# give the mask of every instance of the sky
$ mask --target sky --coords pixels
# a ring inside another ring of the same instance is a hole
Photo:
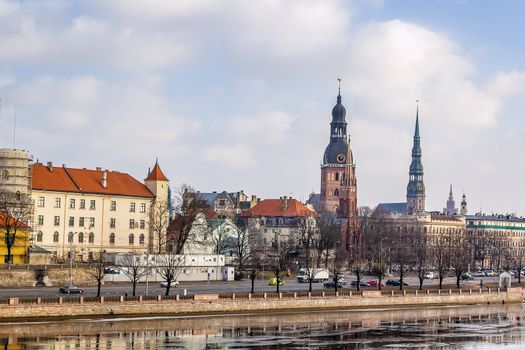
[[[0,147],[14,147],[29,150],[35,160],[73,167],[102,168],[129,173],[141,181],[157,159],[174,188],[187,183],[201,191],[241,191],[269,199],[286,195],[305,200],[312,191],[319,192],[321,159],[329,138],[329,125],[337,94],[337,78],[342,78],[341,88],[357,170],[359,204],[373,207],[379,203],[405,201],[417,99],[419,110],[428,210],[442,210],[452,183],[458,206],[465,190],[470,212],[525,214],[525,124],[522,111],[525,103],[525,1],[453,0],[352,0],[223,0],[170,0],[12,1],[0,0]],[[16,113],[16,140],[12,137]]]

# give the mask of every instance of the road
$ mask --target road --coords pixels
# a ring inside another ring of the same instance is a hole
[[[187,294],[249,292],[251,288],[251,284],[250,280],[243,280],[241,281],[232,281],[228,282],[224,281],[210,282],[181,282],[180,286],[176,288],[171,288],[170,294],[183,294],[185,289]],[[58,286],[54,287],[39,287],[17,288],[0,288],[0,297],[4,298],[9,297],[52,297],[65,296],[58,292]],[[132,288],[131,283],[115,283],[109,282],[102,286],[102,296],[108,296],[123,295],[127,293],[131,296]],[[285,279],[285,286],[280,287],[281,291],[308,291],[308,284],[299,283],[295,280],[289,279]],[[267,280],[262,280],[258,279],[255,284],[255,292],[275,292],[276,286],[268,286]],[[160,287],[159,283],[149,283],[148,295],[164,295],[165,289]],[[97,286],[88,286],[82,287],[84,290],[84,296],[96,296],[97,292]],[[465,287],[474,289],[479,287],[481,281],[477,278],[467,282],[461,282]],[[405,280],[409,285],[415,287],[419,285],[417,277],[413,276],[409,276]],[[146,285],[142,283],[137,286],[137,295],[146,295]],[[497,277],[485,277],[483,283],[497,283]],[[313,283],[314,290],[327,290],[322,283]],[[444,280],[445,285],[455,285],[455,278],[449,277]],[[425,280],[424,286],[438,285],[437,280]],[[373,276],[365,276],[363,281],[374,280]],[[345,276],[346,281],[351,281],[355,279],[351,276]]]

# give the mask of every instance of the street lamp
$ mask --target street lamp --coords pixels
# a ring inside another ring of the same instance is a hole
[[[69,246],[69,260],[70,264],[69,269],[69,284],[72,285],[72,269],[73,257],[72,246],[74,238],[75,235],[79,233],[77,232],[71,232],[68,234]]]

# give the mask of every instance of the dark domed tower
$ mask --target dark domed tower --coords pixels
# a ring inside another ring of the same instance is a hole
[[[337,103],[332,110],[332,120],[330,124],[330,141],[325,150],[321,167],[321,185],[320,202],[321,208],[336,214],[341,225],[342,241],[348,250],[358,242],[357,187],[355,172],[356,168],[353,159],[353,155],[350,143],[350,138],[347,133],[346,110],[341,101],[340,88],[337,98]]]

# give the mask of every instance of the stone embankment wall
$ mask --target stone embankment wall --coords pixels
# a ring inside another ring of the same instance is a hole
[[[62,267],[30,267],[23,269],[18,267],[9,269],[5,268],[0,269],[0,287],[11,287],[15,288],[26,287],[32,287],[38,284],[46,286],[60,286],[69,283],[69,269],[66,265]],[[90,276],[86,268],[77,267],[72,269],[73,277],[73,282],[78,285],[96,285],[96,280]]]
[[[296,292],[285,295],[265,293],[256,297],[245,293],[240,300],[234,293],[226,299],[218,294],[202,294],[187,298],[176,296],[172,299],[164,300],[160,295],[151,300],[143,300],[142,296],[138,297],[136,301],[125,301],[124,296],[110,302],[103,298],[88,303],[81,296],[78,301],[68,298],[59,298],[55,304],[43,304],[40,299],[34,304],[20,304],[17,298],[9,298],[9,305],[3,305],[0,309],[0,318],[9,319],[49,318],[58,317],[85,317],[123,315],[158,315],[205,314],[235,312],[259,312],[281,310],[316,309],[331,308],[331,309],[381,307],[396,307],[438,305],[454,305],[512,303],[522,303],[524,296],[521,288],[511,288],[506,291],[483,292],[479,290],[474,290],[458,293],[445,293],[439,292],[435,294],[425,293],[416,294],[382,295],[380,291],[367,291],[360,294],[330,295],[310,296],[298,297]]]

